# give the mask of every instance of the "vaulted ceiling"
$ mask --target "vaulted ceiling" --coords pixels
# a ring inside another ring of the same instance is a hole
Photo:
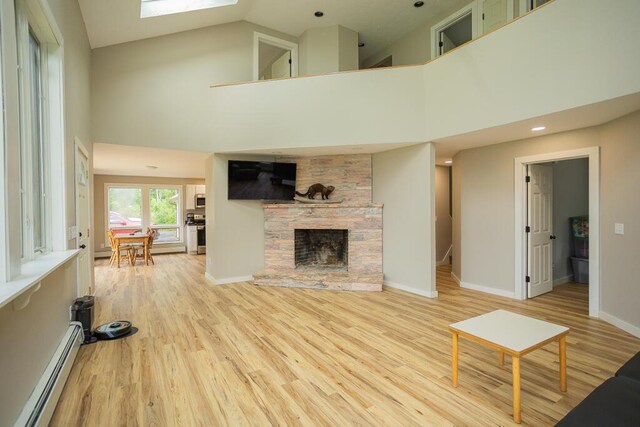
[[[358,32],[366,45],[360,52],[362,58],[366,58],[424,23],[442,18],[468,3],[471,0],[425,0],[422,8],[414,8],[414,0],[239,0],[236,5],[143,19],[140,18],[140,0],[79,0],[91,45],[95,48],[210,26],[244,20],[297,37],[307,29],[339,24]],[[314,12],[320,10],[324,12],[323,18],[314,17]]]

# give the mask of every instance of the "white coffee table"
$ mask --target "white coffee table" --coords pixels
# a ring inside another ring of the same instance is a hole
[[[452,382],[454,387],[458,387],[458,337],[461,336],[499,351],[499,364],[504,365],[504,353],[511,355],[512,359],[514,422],[521,423],[520,386],[520,357],[556,340],[559,344],[560,390],[565,392],[567,388],[566,379],[566,337],[569,332],[569,328],[503,310],[497,310],[492,312],[452,324],[449,327],[452,334]]]

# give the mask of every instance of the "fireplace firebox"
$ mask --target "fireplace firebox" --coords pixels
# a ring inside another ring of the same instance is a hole
[[[295,229],[295,264],[296,268],[310,268],[347,270],[348,266],[348,230],[344,229]]]

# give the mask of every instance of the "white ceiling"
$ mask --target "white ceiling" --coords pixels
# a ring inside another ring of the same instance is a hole
[[[365,42],[367,46],[360,50],[361,58],[366,58],[426,22],[441,19],[468,3],[471,0],[425,0],[425,5],[419,9],[413,6],[414,0],[239,0],[236,5],[143,19],[140,18],[140,0],[79,0],[91,46],[95,48],[236,21],[245,20],[297,37],[310,28],[340,24],[360,33],[360,40]],[[324,11],[324,17],[318,19],[313,15],[316,10]]]
[[[119,145],[98,143],[93,143],[93,152],[94,173],[104,175],[135,176],[165,177],[176,178],[205,178],[205,160],[212,154],[199,152]],[[156,169],[146,167],[156,165]]]
[[[617,98],[606,101],[568,110],[553,113],[548,115],[464,134],[441,139],[435,141],[437,161],[441,165],[446,160],[450,159],[458,152],[465,149],[536,137],[600,125],[636,111],[640,109],[640,92],[632,95]],[[545,130],[541,132],[532,132],[531,129],[537,126],[546,126]]]

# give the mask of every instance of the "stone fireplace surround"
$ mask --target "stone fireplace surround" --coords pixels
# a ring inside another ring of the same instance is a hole
[[[254,274],[254,280],[257,285],[328,289],[337,290],[381,291],[383,282],[382,259],[382,204],[359,204],[346,202],[341,204],[263,204],[265,219],[265,269]],[[347,268],[328,269],[323,267],[304,266],[296,268],[295,257],[295,229],[317,229],[348,230]]]
[[[296,187],[298,191],[305,192],[309,185],[316,183],[335,186],[335,190],[330,199],[344,201],[340,203],[323,204],[319,203],[303,203],[263,204],[265,237],[264,270],[254,273],[254,283],[263,286],[280,286],[338,290],[381,291],[383,282],[382,251],[383,205],[372,203],[372,172],[371,155],[367,154],[290,158],[278,158],[277,161],[288,161],[297,163]],[[295,230],[315,230],[347,230],[346,262],[341,265],[296,265]]]

